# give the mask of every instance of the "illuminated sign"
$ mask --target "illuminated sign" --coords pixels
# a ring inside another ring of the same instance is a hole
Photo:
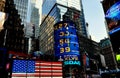
[[[117,28],[116,28],[110,31],[109,32],[110,35],[120,30],[120,27],[119,27]]]
[[[109,18],[108,26],[109,32],[110,35],[114,33],[119,31],[120,30],[120,26],[119,22],[120,18],[120,1],[119,1],[116,3],[111,7],[110,6],[110,10],[109,8],[108,11],[106,13],[105,17],[108,18]]]
[[[64,65],[81,65],[80,62],[81,61],[64,61]]]
[[[105,17],[108,18],[112,19],[116,19],[116,20],[120,19],[120,1],[116,3],[109,9],[108,10],[106,13]]]
[[[54,43],[55,55],[56,56],[60,59],[58,60],[71,60],[72,59],[79,60],[79,52],[80,54],[79,50],[79,46],[78,39],[76,31],[75,24],[73,22],[69,21],[63,21],[61,22],[60,22],[54,25],[54,38],[55,44]]]
[[[109,33],[110,35],[114,33],[119,31],[120,29],[120,25],[119,20],[109,19],[108,26]]]
[[[87,67],[85,68],[89,68],[90,64],[89,66],[89,59],[90,61],[89,57],[84,54],[83,57],[82,61],[83,59],[83,65]]]
[[[34,60],[13,60],[12,72],[11,76],[13,76],[10,78],[44,78],[42,77],[47,78],[54,78],[55,76],[55,78],[59,77],[62,78],[63,77],[62,68],[62,62],[54,62],[42,61],[36,60],[38,61]]]
[[[119,61],[120,61],[120,54],[117,54],[116,56],[116,60]]]
[[[119,26],[119,22],[116,20],[117,21],[110,19],[109,23],[108,24],[109,34],[112,34],[120,30]]]

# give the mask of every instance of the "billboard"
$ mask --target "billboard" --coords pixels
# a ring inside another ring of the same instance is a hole
[[[120,1],[117,2],[108,9],[105,16],[107,18],[118,20],[120,20]]]
[[[120,20],[117,20],[109,19],[108,25],[109,35],[111,35],[119,31],[120,29]]]
[[[80,58],[80,53],[78,39],[76,31],[75,24],[71,21],[63,21],[56,23],[54,26],[54,38],[55,44],[54,45],[55,55],[58,59],[62,61],[65,60],[79,60]]]
[[[120,1],[117,2],[113,5],[111,5],[113,6],[109,8],[111,9],[108,9],[105,15],[105,17],[108,21],[107,20],[108,24],[108,28],[109,32],[110,35],[120,30],[120,22],[119,24],[120,20]]]
[[[89,64],[90,59],[85,53],[82,57],[83,57],[82,61],[83,59],[83,64],[86,68],[87,69],[91,68],[90,67],[90,62]]]
[[[12,73],[11,78],[62,78],[63,77],[62,74],[62,62],[52,62],[44,61],[30,60],[21,60],[15,59],[14,61],[13,59]]]
[[[116,54],[116,58],[117,62],[120,62],[120,54]]]

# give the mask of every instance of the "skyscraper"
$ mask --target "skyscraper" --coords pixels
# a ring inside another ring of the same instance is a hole
[[[35,46],[34,44],[34,47],[32,43],[37,43],[38,42],[39,32],[39,26],[41,22],[41,15],[42,9],[41,11],[42,7],[42,0],[14,0],[14,4],[17,6],[15,6],[18,11],[18,15],[19,13],[21,20],[22,18],[22,24],[24,24],[24,29],[26,40],[26,48],[28,48],[28,52],[33,51],[34,51],[36,46],[39,46],[37,45]]]
[[[42,10],[41,12],[42,6],[42,0],[14,0],[15,6],[16,4],[16,10],[17,8],[19,15],[20,13],[20,17],[22,20],[22,25],[23,23],[25,27],[25,29],[29,22],[30,24],[35,26],[35,38],[38,38],[39,34],[39,26],[41,22],[41,14]],[[26,33],[27,36],[29,33]]]
[[[44,0],[43,3],[43,9],[47,8],[46,9],[48,10],[44,11],[43,10],[43,14],[48,14],[52,8],[56,3],[59,4],[61,4],[68,7],[73,7],[77,9],[77,10],[81,10],[82,9],[81,6],[81,0],[73,0],[75,1],[71,0]],[[46,4],[47,4],[47,5],[46,6]]]
[[[42,12],[42,22],[40,28],[40,50],[43,52],[50,53],[48,54],[53,53],[55,52],[53,52],[54,50],[53,51],[54,43],[54,38],[53,34],[54,36],[53,31],[54,33],[53,26],[54,24],[60,21],[69,20],[71,20],[75,22],[78,34],[82,34],[84,36],[88,38],[88,32],[86,28],[84,16],[82,6],[81,0],[74,0],[76,1],[70,0],[45,0],[43,1]]]
[[[84,15],[83,10],[82,1],[80,0],[73,0],[75,1],[71,0],[44,0],[43,3],[42,13],[43,17],[45,15],[53,16],[56,22],[63,21],[63,15],[67,12],[68,8],[72,8],[80,12],[76,14],[79,14],[77,18],[79,18],[79,24],[80,22],[79,28],[81,29],[78,30],[83,36],[88,37],[88,33],[85,23]],[[52,10],[54,7],[54,11],[52,13]],[[56,13],[54,12],[56,9],[57,12]],[[52,14],[48,14],[51,12]],[[75,17],[75,14],[74,15]]]
[[[45,0],[43,1],[42,12],[42,22],[40,26],[40,39],[39,37],[40,45],[40,51],[45,54],[49,55],[53,57],[52,55],[56,56],[52,59],[49,60],[56,61],[63,61],[64,59],[63,67],[64,65],[63,71],[64,73],[64,77],[73,77],[79,78],[81,74],[84,70],[82,68],[82,52],[80,49],[81,45],[86,44],[86,45],[81,47],[85,47],[86,50],[86,46],[87,44],[87,48],[90,47],[88,50],[90,50],[89,53],[92,56],[93,53],[99,50],[97,50],[96,45],[97,44],[96,42],[94,46],[94,42],[90,41],[90,45],[83,42],[88,41],[89,43],[88,37],[88,33],[87,28],[88,24],[85,24],[84,12],[83,11],[82,4],[81,0]],[[86,41],[83,37],[83,41],[80,40],[81,36],[85,37],[86,39]],[[76,75],[74,74],[71,73],[76,73]],[[93,48],[95,48],[94,50],[93,52]],[[99,52],[95,53],[97,54]],[[85,49],[84,52],[86,51]],[[79,46],[80,44],[80,48]],[[82,76],[81,78],[83,78]],[[71,71],[72,70],[74,71]]]
[[[2,12],[7,14],[6,17],[5,21],[6,20],[4,24],[3,23],[4,28],[1,30],[0,35],[1,39],[0,41],[0,45],[1,47],[4,46],[10,51],[25,52],[24,43],[24,36],[23,36],[24,34],[23,29],[23,25],[21,25],[21,20],[19,14],[18,16],[18,12],[15,8],[13,0],[10,1],[6,0],[7,1],[3,1],[4,5],[5,6],[0,7],[1,8],[3,9],[1,10]]]

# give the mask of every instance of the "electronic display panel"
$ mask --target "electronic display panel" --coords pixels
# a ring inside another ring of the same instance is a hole
[[[116,57],[116,59],[119,63],[120,61],[120,54],[117,54]]]
[[[63,22],[58,22],[58,23],[54,25],[54,37],[55,45],[54,43],[55,56],[57,56],[57,58],[65,60],[79,60],[80,54],[79,46],[78,39],[77,35],[76,30],[75,24],[71,21],[61,21]]]
[[[116,3],[108,9],[105,15],[105,17],[107,20],[108,27],[109,33],[110,35],[114,33],[119,31],[120,29],[120,10],[119,12],[120,8],[120,1],[119,1]]]
[[[63,74],[62,73],[62,62],[52,62],[48,61],[50,62],[46,61],[32,60],[23,60],[15,59],[14,61],[13,59],[12,69],[12,73],[11,78],[54,78],[59,77],[57,78],[62,78]]]
[[[120,8],[120,1],[117,2],[108,9],[105,16],[107,18],[113,19],[120,20],[120,10],[119,12]]]
[[[108,31],[109,35],[111,35],[115,33],[120,31],[120,20],[117,20],[109,19],[108,23],[108,27],[109,33]]]

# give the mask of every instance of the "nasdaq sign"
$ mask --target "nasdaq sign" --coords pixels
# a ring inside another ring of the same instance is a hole
[[[64,65],[81,65],[80,61],[64,61]]]
[[[79,49],[78,37],[77,36],[75,24],[71,21],[61,21],[63,22],[58,22],[58,23],[54,25],[54,36],[55,46],[54,44],[55,56],[58,57],[61,61],[61,59],[66,60],[79,60],[79,52],[80,54]]]

